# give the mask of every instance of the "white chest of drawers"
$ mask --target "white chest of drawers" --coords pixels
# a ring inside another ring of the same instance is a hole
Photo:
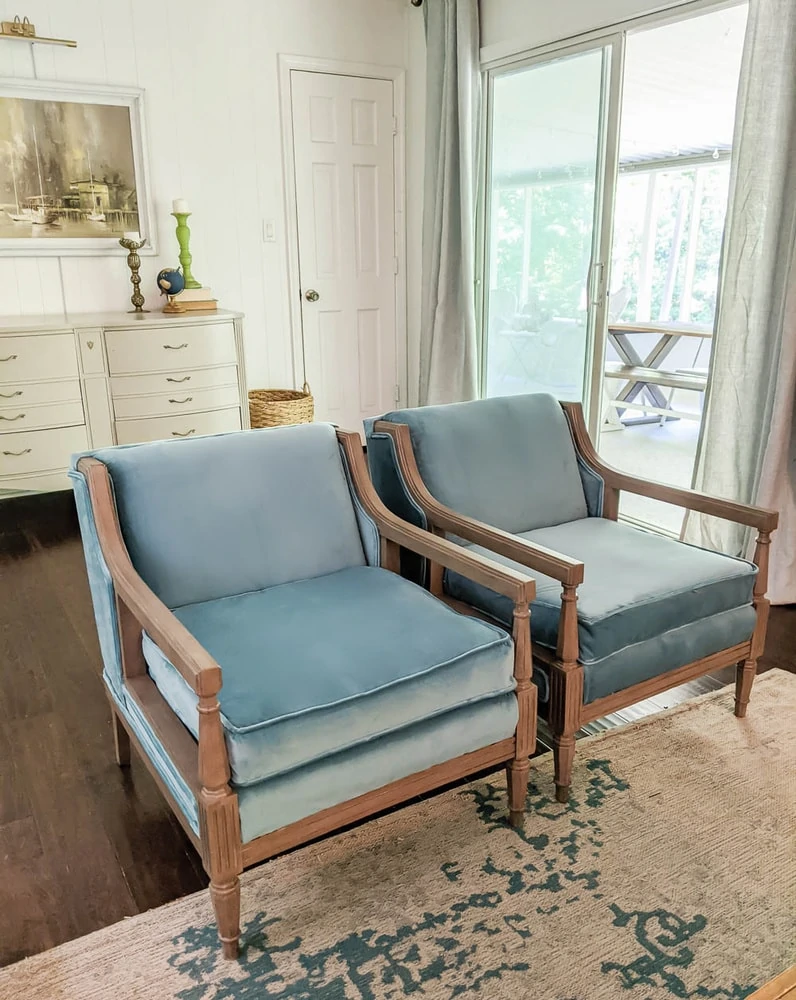
[[[249,422],[242,344],[242,316],[229,312],[171,317],[155,312],[136,318],[130,313],[103,313],[58,317],[0,318],[0,497],[22,493],[70,488],[66,474],[71,454],[87,449],[166,438],[191,436],[248,428]]]

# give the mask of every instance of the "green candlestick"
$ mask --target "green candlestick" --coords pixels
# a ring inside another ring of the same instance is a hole
[[[187,224],[187,220],[191,213],[183,213],[171,212],[177,221],[176,235],[180,248],[179,258],[186,288],[202,288],[201,283],[194,278],[191,271],[192,256],[189,249],[190,230]]]

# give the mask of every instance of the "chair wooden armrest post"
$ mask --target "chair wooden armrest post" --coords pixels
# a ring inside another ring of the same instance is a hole
[[[428,490],[417,467],[408,425],[379,420],[374,426],[374,432],[387,434],[393,442],[402,477],[413,500],[421,509],[432,527],[444,532],[450,532],[471,542],[485,547],[562,583],[576,586],[583,582],[584,567],[582,562],[541,546],[452,510],[437,500]]]
[[[514,674],[518,707],[518,719],[514,741],[514,757],[507,765],[510,822],[519,827],[523,820],[531,755],[536,745],[537,690],[532,681],[532,657],[529,606],[535,596],[535,581],[529,576],[470,552],[444,538],[418,528],[399,518],[384,505],[374,488],[366,466],[359,434],[338,430],[337,434],[348,463],[355,491],[369,516],[375,521],[382,537],[382,566],[399,571],[398,547],[402,546],[431,560],[432,565],[445,566],[513,600]]]
[[[198,781],[197,796],[200,848],[204,865],[210,877],[210,890],[225,956],[234,958],[238,952],[240,896],[239,875],[243,870],[238,798],[230,787],[230,767],[217,696],[222,684],[221,667],[149,588],[133,567],[121,533],[107,466],[94,458],[84,458],[79,461],[78,470],[86,477],[101,551],[112,578],[115,592],[124,678],[132,686],[146,678],[147,670],[142,648],[142,631],[146,630],[198,696]],[[183,725],[171,709],[172,726],[158,725],[158,735],[175,767],[183,755]],[[183,778],[191,785],[190,775],[183,773]],[[119,723],[117,717],[114,721],[115,733]]]

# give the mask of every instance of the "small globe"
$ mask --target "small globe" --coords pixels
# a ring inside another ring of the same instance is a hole
[[[165,268],[158,273],[157,278],[157,284],[161,292],[171,296],[176,295],[183,291],[185,287],[185,281],[183,276],[178,270],[170,268]]]

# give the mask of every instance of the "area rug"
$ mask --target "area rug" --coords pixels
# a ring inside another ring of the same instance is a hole
[[[502,774],[458,788],[257,868],[243,878],[243,954],[238,964],[220,958],[208,895],[201,893],[131,919],[0,971],[0,999],[29,1000],[256,1000],[452,1000],[461,996],[521,1000],[662,1000],[666,998],[744,998],[796,960],[796,676],[773,670],[757,679],[747,720],[733,718],[733,691],[725,689],[629,727],[578,743],[571,803],[555,803],[550,756],[533,761],[524,833],[507,827],[505,787]]]

